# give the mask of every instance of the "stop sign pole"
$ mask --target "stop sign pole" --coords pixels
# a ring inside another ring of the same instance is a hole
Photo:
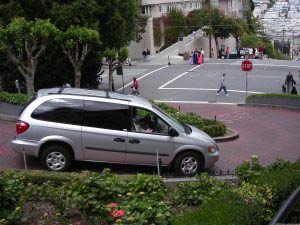
[[[248,72],[252,70],[252,62],[248,60],[244,60],[241,65],[241,69],[246,72],[246,98],[248,94]]]

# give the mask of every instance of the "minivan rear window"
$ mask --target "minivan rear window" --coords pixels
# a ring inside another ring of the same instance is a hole
[[[76,125],[81,125],[82,120],[83,104],[83,100],[73,99],[64,99],[61,98],[57,99],[52,99],[47,101],[43,103],[35,109],[31,115],[32,118],[45,121],[61,123]]]
[[[99,128],[114,130],[119,130],[121,131],[125,129],[128,130],[130,127],[130,120],[129,107],[128,105],[112,103],[104,102],[91,101],[85,100],[84,103],[84,114],[83,125],[85,126]]]

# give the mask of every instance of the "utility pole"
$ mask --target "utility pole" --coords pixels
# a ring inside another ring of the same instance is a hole
[[[212,29],[212,19],[211,4],[211,0],[207,0],[209,1],[209,58],[212,58],[211,45],[212,34],[211,36]]]

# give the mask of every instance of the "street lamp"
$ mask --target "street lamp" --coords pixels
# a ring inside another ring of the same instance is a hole
[[[211,4],[211,0],[207,0],[209,1],[209,58],[212,58],[211,45],[211,39],[212,39],[211,35],[212,21]]]

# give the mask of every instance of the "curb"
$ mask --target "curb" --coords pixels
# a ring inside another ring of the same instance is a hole
[[[277,105],[263,104],[246,103],[238,103],[237,106],[246,107],[258,107],[269,108],[286,109],[294,111],[300,111],[300,107],[285,106],[281,105]]]
[[[3,114],[0,114],[0,120],[7,121],[12,121],[13,122],[17,121],[18,117],[16,116],[11,116]]]
[[[221,143],[219,142],[224,142],[236,140],[238,137],[239,139],[239,133],[234,130],[227,128],[226,130],[232,133],[233,133],[233,134],[223,137],[224,136],[220,137],[215,137],[213,138],[216,142]]]

